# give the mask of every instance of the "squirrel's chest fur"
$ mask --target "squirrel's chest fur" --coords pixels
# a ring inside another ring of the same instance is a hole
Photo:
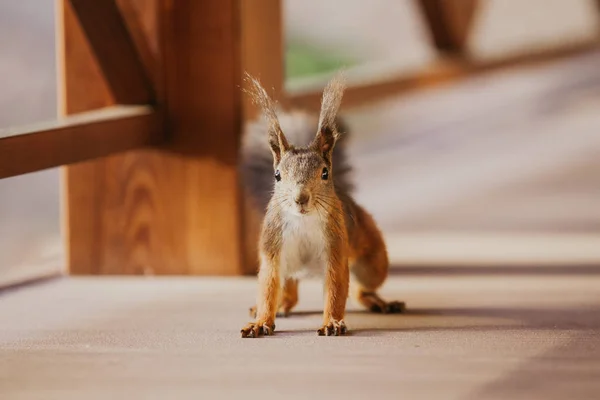
[[[324,270],[327,254],[325,235],[325,227],[318,215],[308,215],[300,216],[288,213],[283,213],[282,218],[282,242],[280,259],[281,261],[281,270],[282,278],[286,278],[290,277],[297,278],[322,275]]]

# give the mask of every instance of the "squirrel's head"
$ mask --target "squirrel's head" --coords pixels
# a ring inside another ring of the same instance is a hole
[[[274,177],[274,186],[273,203],[296,214],[308,214],[320,208],[328,209],[332,204],[332,198],[335,193],[333,181],[332,160],[333,149],[340,135],[336,121],[337,114],[340,106],[345,86],[344,78],[342,73],[338,73],[328,84],[324,90],[319,121],[314,140],[306,147],[296,147],[290,144],[280,126],[274,105],[265,90],[255,78],[246,75],[251,87],[249,92],[254,102],[260,106],[268,122],[269,130],[269,145],[273,155]]]

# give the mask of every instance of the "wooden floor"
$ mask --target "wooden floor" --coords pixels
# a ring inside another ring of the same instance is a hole
[[[406,271],[390,280],[382,292],[389,298],[406,300],[409,310],[406,315],[380,316],[363,313],[352,305],[347,320],[352,334],[348,337],[316,337],[321,307],[320,283],[302,282],[298,314],[277,321],[277,336],[264,339],[240,339],[239,330],[248,319],[247,310],[254,297],[256,287],[253,279],[165,278],[63,279],[0,294],[0,398],[25,400],[114,399],[313,399],[464,399],[561,400],[596,399],[600,390],[600,269],[584,269],[452,271]]]

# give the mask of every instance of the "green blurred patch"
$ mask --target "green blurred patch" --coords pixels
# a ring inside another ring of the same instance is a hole
[[[286,73],[286,79],[305,77],[317,74],[332,72],[342,67],[349,67],[357,64],[357,61],[347,56],[341,54],[337,54],[328,50],[320,49],[318,47],[305,44],[298,42],[292,42],[287,44],[285,57]]]

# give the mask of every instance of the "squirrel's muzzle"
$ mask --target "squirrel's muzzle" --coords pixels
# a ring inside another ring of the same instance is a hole
[[[307,205],[310,199],[310,194],[307,192],[303,191],[296,195],[295,199],[294,199],[297,205],[298,204],[299,206],[303,206]]]

